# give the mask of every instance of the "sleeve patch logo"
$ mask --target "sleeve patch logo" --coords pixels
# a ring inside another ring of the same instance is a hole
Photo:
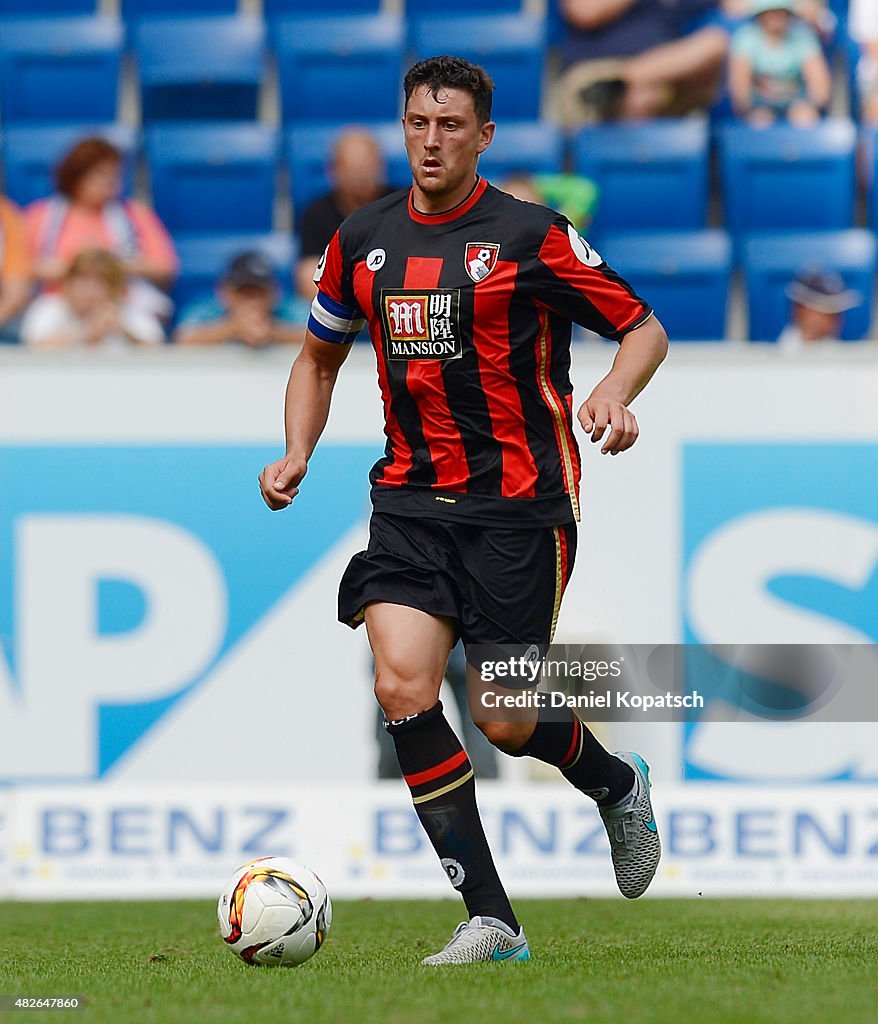
[[[462,357],[462,345],[459,324],[460,289],[402,289],[391,292],[382,289],[381,296],[382,323],[387,359],[395,360],[437,359],[442,361]]]
[[[568,225],[567,231],[573,253],[580,262],[585,265],[591,267],[598,267],[603,263],[603,259],[597,251],[590,247],[586,241],[577,233],[573,225]]]
[[[499,243],[475,242],[466,244],[464,262],[467,274],[477,284],[489,275],[496,265],[500,247]]]
[[[314,273],[313,280],[314,284],[319,284],[322,278],[326,263],[329,245],[327,245],[322,254],[318,262]]]

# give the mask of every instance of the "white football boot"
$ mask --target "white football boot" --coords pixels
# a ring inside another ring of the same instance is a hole
[[[634,772],[635,784],[630,794],[622,801],[614,806],[598,808],[609,838],[616,881],[621,893],[627,898],[635,899],[644,893],[653,879],[661,857],[661,845],[650,797],[649,767],[639,755],[633,752],[616,752],[615,756],[630,766]]]
[[[507,925],[493,917],[475,916],[470,921],[459,923],[444,950],[422,959],[421,964],[433,966],[451,965],[487,961],[521,961],[530,959],[529,947],[522,927],[517,934]]]

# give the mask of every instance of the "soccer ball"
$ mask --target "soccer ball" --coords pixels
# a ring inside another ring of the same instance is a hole
[[[245,864],[234,873],[224,888],[218,902],[217,911],[221,935],[232,951],[250,965],[295,966],[304,963],[320,948],[329,931],[332,915],[331,903],[326,887],[316,874],[299,862],[285,857],[263,857]]]

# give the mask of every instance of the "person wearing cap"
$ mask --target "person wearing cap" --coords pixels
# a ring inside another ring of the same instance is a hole
[[[860,293],[846,287],[841,277],[837,273],[809,270],[799,274],[786,288],[786,295],[791,300],[790,321],[778,338],[778,345],[788,351],[801,349],[816,343],[840,339],[844,312],[860,305],[864,299]]]
[[[260,252],[244,252],[232,259],[212,299],[191,304],[183,310],[173,341],[182,345],[213,345],[235,343],[252,348],[262,348],[275,344],[293,344],[302,340],[303,330],[301,318],[297,316],[295,302],[280,295],[271,263]]]
[[[815,30],[794,15],[793,0],[752,0],[750,19],[739,27],[733,35],[729,68],[729,91],[735,113],[757,127],[766,126],[781,120],[800,126],[813,125],[829,105],[831,94],[831,74]]]

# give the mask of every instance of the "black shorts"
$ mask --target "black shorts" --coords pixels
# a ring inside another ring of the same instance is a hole
[[[416,608],[429,614],[453,619],[463,644],[536,644],[542,647],[552,640],[563,593],[573,568],[576,546],[576,524],[572,522],[553,527],[509,528],[373,513],[368,548],[354,555],[341,580],[339,592],[339,620],[355,629],[363,621],[366,604],[383,601]]]

